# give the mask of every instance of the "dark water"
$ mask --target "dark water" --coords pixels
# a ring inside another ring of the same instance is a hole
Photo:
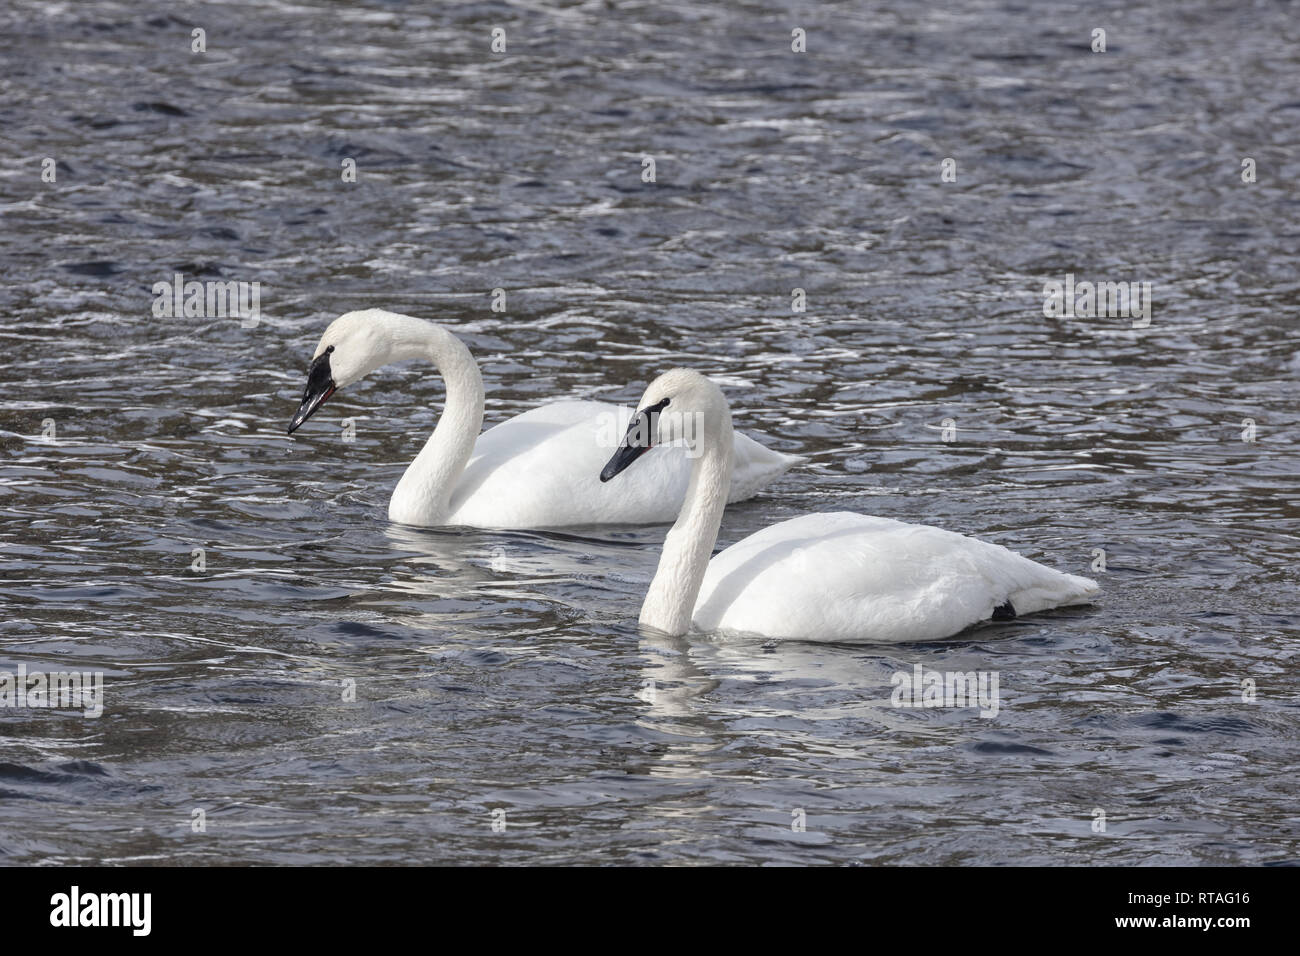
[[[0,8],[0,347],[0,669],[103,671],[104,716],[50,709],[0,710],[1,863],[1267,863],[1300,861],[1297,565],[1297,311],[1300,307],[1300,27],[1294,3],[1168,3],[1118,13],[1110,5],[968,3],[944,13],[909,4],[46,3],[14,0]],[[975,534],[1102,583],[1101,601],[923,646],[835,647],[647,638],[634,623],[663,528],[561,534],[430,531],[389,525],[386,497],[436,419],[442,385],[426,367],[391,368],[340,395],[293,440],[283,434],[319,332],[338,313],[375,305],[455,326],[483,364],[490,423],[560,396],[634,401],[650,376],[681,363],[718,377],[742,427],[811,460],[755,500],[728,510],[719,545],[807,510],[855,509]],[[1000,674],[1001,713],[891,707],[891,675],[915,666]],[[261,283],[261,322],[154,316],[152,286],[175,275]],[[1151,282],[1151,320],[1043,316],[1044,282]],[[792,28],[807,30],[807,54],[790,52]],[[491,289],[506,289],[508,312],[490,312]],[[207,53],[191,53],[192,28],[206,29]],[[506,54],[489,51],[494,26],[506,30]],[[1107,29],[1107,52],[1090,51],[1093,28]],[[791,289],[806,289],[807,312],[791,312]]]

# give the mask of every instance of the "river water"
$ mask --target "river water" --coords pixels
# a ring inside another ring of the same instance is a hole
[[[12,1],[0,8],[0,670],[101,672],[104,711],[0,707],[0,863],[426,863],[1243,864],[1300,862],[1297,564],[1300,538],[1297,312],[1300,307],[1300,25],[1288,3],[1167,2],[1124,11],[1062,3],[962,2],[943,12],[908,3],[141,3]],[[434,319],[457,330],[483,366],[490,424],[558,397],[631,402],[660,370],[690,364],[723,384],[740,428],[809,461],[724,517],[720,548],[774,521],[813,510],[858,510],[970,533],[1102,583],[1099,601],[916,646],[825,646],[641,634],[635,621],[664,527],[534,533],[415,529],[386,521],[387,496],[436,420],[443,388],[429,367],[397,365],[339,394],[295,437],[285,436],[319,332],[336,314],[373,305]],[[1000,709],[893,707],[893,675],[915,669],[997,674]],[[154,288],[174,277],[260,283],[257,319],[157,315]],[[1139,283],[1149,315],[1045,316],[1045,288],[1065,281]]]

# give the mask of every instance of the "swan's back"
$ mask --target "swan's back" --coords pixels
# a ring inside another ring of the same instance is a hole
[[[847,642],[910,642],[944,638],[992,617],[994,609],[1010,602],[1018,615],[1086,600],[1099,590],[1093,581],[1047,568],[1003,547],[932,527],[846,512],[804,515],[769,527],[746,538],[714,557],[708,567],[694,611],[694,623],[702,629],[761,633],[772,637]]]
[[[602,483],[598,477],[633,413],[627,408],[602,402],[567,401],[548,404],[516,416],[480,434],[464,473],[453,491],[447,524],[504,528],[553,528],[584,525],[672,522],[681,508],[689,478],[691,462],[682,443],[659,446],[638,461],[637,466],[616,483]],[[785,471],[800,458],[781,454],[737,433],[731,501],[744,500]]]

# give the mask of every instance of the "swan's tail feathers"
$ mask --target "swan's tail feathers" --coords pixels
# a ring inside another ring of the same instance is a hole
[[[786,454],[769,448],[741,433],[737,432],[735,436],[735,455],[731,489],[728,499],[729,503],[748,499],[796,465],[805,461],[805,457]]]
[[[1035,585],[1010,596],[1010,601],[1019,616],[1057,607],[1088,603],[1100,593],[1100,587],[1093,579],[1056,572],[1048,581],[1037,581]]]

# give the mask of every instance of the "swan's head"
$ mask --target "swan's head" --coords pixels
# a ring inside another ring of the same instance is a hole
[[[654,446],[683,439],[691,450],[698,452],[698,444],[707,437],[716,437],[730,421],[729,407],[721,390],[705,376],[694,370],[679,368],[664,373],[648,386],[617,450],[599,475],[602,482],[611,480]]]
[[[321,337],[308,370],[308,379],[301,403],[288,428],[290,435],[317,411],[337,390],[355,382],[390,361],[395,336],[393,326],[397,320],[422,321],[376,309],[346,313],[332,322]]]

